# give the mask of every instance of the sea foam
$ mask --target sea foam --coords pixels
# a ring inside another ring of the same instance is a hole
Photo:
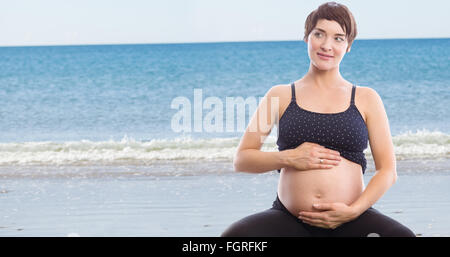
[[[153,162],[177,160],[188,161],[231,161],[241,138],[236,137],[222,138],[211,138],[195,139],[188,137],[183,137],[168,139],[137,140],[125,136],[122,140],[118,141],[111,140],[107,141],[91,141],[87,140],[60,142],[53,142],[49,141],[35,142],[0,143],[0,165],[4,166],[29,165],[82,165],[149,164]],[[397,160],[414,159],[437,159],[450,157],[450,135],[439,131],[420,130],[415,132],[410,131],[392,137]],[[277,151],[276,137],[269,136],[265,141],[262,147],[262,151]],[[370,145],[365,152],[367,158],[372,158]]]

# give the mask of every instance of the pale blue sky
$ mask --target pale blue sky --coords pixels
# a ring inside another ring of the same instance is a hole
[[[146,43],[211,42],[279,40],[293,40],[300,39],[303,33],[304,22],[308,14],[318,6],[327,1],[274,0],[119,0],[0,0],[0,46],[21,45],[46,45]],[[359,33],[357,39],[450,37],[450,0],[379,0],[375,1],[363,0],[345,0],[337,2],[347,5],[354,15],[357,22]]]

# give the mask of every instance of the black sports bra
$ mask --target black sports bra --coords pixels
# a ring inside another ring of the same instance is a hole
[[[327,148],[338,151],[342,157],[361,165],[363,174],[365,172],[367,163],[363,151],[368,147],[368,131],[365,122],[355,104],[354,99],[356,86],[353,84],[350,105],[347,110],[339,113],[319,113],[313,112],[303,109],[297,104],[295,94],[295,84],[291,83],[292,97],[291,102],[279,120],[277,145],[279,150],[293,149],[305,142],[311,142],[319,144]]]

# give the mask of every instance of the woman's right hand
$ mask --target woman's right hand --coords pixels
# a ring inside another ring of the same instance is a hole
[[[318,144],[309,142],[305,142],[300,145],[294,149],[286,150],[284,151],[286,155],[288,166],[297,170],[325,169],[330,169],[335,166],[339,165],[341,158],[339,152],[324,147]]]

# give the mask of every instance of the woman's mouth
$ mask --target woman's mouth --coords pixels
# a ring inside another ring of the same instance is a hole
[[[317,53],[317,55],[318,55],[320,59],[325,60],[329,60],[333,58],[333,56],[328,55],[320,53]]]

